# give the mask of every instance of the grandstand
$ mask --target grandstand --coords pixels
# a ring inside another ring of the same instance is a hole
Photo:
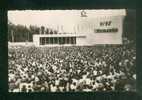
[[[126,15],[126,11],[123,9],[119,10],[87,10],[83,11],[86,15],[87,16],[83,16],[82,13],[82,10],[78,11],[78,13],[81,13],[81,16],[79,16],[74,14],[74,16],[76,16],[77,20],[73,20],[73,22],[72,23],[68,23],[68,26],[61,26],[63,32],[59,32],[59,30],[55,30],[58,32],[55,34],[47,34],[33,35],[33,41],[36,46],[49,45],[57,45],[55,46],[62,45],[76,45],[80,46],[85,45],[106,44],[122,44],[123,23],[124,18]],[[70,26],[70,31],[66,29]],[[75,11],[70,11],[70,13],[74,12]],[[61,23],[63,23],[62,21]]]

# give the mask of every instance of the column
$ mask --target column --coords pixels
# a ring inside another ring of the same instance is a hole
[[[44,46],[46,43],[46,36],[44,39]]]
[[[55,44],[55,38],[53,36],[52,41],[53,39],[53,44]]]
[[[69,44],[71,44],[71,37],[69,37]]]
[[[48,37],[49,39],[49,45],[51,42],[50,41],[50,37]]]
[[[67,37],[65,37],[65,44],[67,44]]]
[[[58,37],[56,37],[56,38],[57,43],[55,44],[59,44],[58,39]]]

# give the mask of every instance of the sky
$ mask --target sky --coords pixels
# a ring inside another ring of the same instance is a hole
[[[94,21],[93,18],[98,17],[103,17],[107,15],[107,16],[118,15],[124,14],[125,12],[121,10],[103,10],[85,10],[87,17],[81,17],[81,11],[83,10],[41,10],[43,11],[37,10],[17,10],[13,11],[8,11],[8,20],[14,24],[19,24],[24,25],[28,27],[30,25],[43,26],[54,29],[58,29],[64,31],[69,31],[71,32],[77,29],[78,24],[84,24],[84,23],[86,19],[91,19],[87,22],[92,23]]]

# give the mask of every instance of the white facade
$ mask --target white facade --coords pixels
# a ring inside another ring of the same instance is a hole
[[[104,44],[122,44],[123,25],[123,21],[125,16],[126,16],[126,11],[122,9],[123,10],[91,10],[89,13],[89,10],[85,10],[86,14],[86,17],[81,17],[81,16],[76,20],[74,20],[73,25],[69,25],[69,27],[66,26],[65,25],[64,30],[66,30],[65,27],[74,29],[74,33],[72,33],[64,32],[67,34],[60,33],[62,34],[47,34],[41,35],[43,34],[37,35],[33,35],[33,41],[36,46],[40,46],[40,37],[76,37],[76,44],[74,45],[87,45]],[[65,43],[64,45],[66,45]],[[81,10],[80,11],[81,13]]]
[[[85,41],[87,37],[86,38],[86,34],[48,34],[40,35],[42,34],[38,35],[33,35],[33,42],[35,46],[40,46],[40,37],[76,37],[76,44],[74,45],[85,45],[86,42]],[[56,44],[50,44],[52,45],[49,44],[45,46],[60,46]],[[65,46],[71,46],[75,44],[73,44],[61,44]]]

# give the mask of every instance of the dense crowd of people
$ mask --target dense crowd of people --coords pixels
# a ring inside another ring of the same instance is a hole
[[[55,47],[27,47],[19,46],[9,47],[8,58],[9,56],[9,68],[8,72],[9,80],[9,92],[72,92],[74,91],[79,92],[102,91],[135,91],[136,89],[136,48],[134,43],[130,43],[123,45],[107,45],[85,46]]]

